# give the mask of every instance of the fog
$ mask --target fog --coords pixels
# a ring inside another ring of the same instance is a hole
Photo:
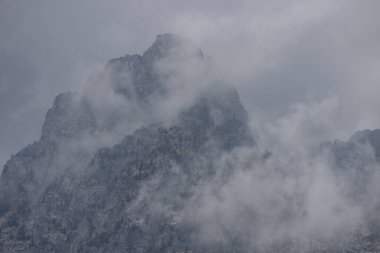
[[[37,0],[28,2],[1,0],[0,70],[1,164],[5,163],[9,156],[38,137],[45,112],[51,106],[54,96],[60,92],[76,90],[84,73],[95,66],[104,64],[110,59],[130,53],[142,53],[151,43],[157,34],[165,32],[176,32],[194,41],[219,65],[215,70],[220,77],[238,88],[245,106],[253,119],[259,118],[261,122],[278,118],[296,104],[318,103],[327,98],[335,97],[337,105],[333,124],[338,133],[330,133],[326,137],[348,137],[351,132],[358,129],[379,127],[379,103],[377,97],[380,92],[378,68],[379,64],[379,19],[376,11],[380,4],[376,1],[303,1],[291,0],[278,3],[274,1],[237,1],[232,4],[227,1],[191,1],[162,1],[155,3],[148,1],[51,1]]]
[[[270,251],[291,241],[295,249],[302,251],[319,242],[344,243],[338,236],[349,238],[358,231],[369,229],[363,225],[374,212],[377,202],[379,173],[376,166],[371,164],[365,167],[371,179],[360,198],[352,197],[353,184],[362,190],[354,164],[344,173],[336,172],[329,156],[322,152],[316,155],[315,150],[324,141],[347,140],[356,130],[380,128],[380,57],[380,18],[377,13],[380,4],[377,0],[359,1],[350,0],[308,1],[294,0],[280,1],[206,1],[117,1],[59,1],[37,0],[32,1],[4,0],[0,3],[0,161],[2,165],[15,153],[27,144],[39,139],[44,116],[57,94],[67,91],[76,91],[80,98],[90,103],[101,127],[93,133],[80,139],[80,149],[92,148],[90,153],[103,146],[112,146],[139,127],[158,122],[169,127],[180,111],[190,105],[205,90],[213,88],[215,84],[230,85],[237,89],[250,119],[250,128],[258,145],[253,148],[239,148],[217,160],[219,172],[205,185],[200,186],[189,201],[187,212],[183,218],[196,222],[200,232],[198,240],[207,242],[220,241],[234,230],[248,249]],[[136,53],[142,54],[151,44],[157,34],[172,32],[189,39],[192,46],[182,47],[155,67],[161,76],[170,76],[164,81],[169,94],[163,99],[152,100],[152,111],[146,110],[115,92],[108,72],[104,67],[109,59]],[[364,145],[361,157],[375,161],[373,149]],[[264,161],[256,156],[268,149],[272,155]],[[194,46],[203,49],[202,58],[194,57]],[[223,170],[235,169],[226,182],[223,178]],[[144,188],[139,199],[150,190]]]

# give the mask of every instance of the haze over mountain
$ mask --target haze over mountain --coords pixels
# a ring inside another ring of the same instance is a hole
[[[97,1],[69,0],[2,0],[0,8],[0,252],[294,252],[379,252],[380,86],[380,32],[379,0],[330,0],[307,1],[301,0],[172,1],[118,0]]]
[[[151,44],[158,33],[172,32],[180,34],[192,40],[214,59],[216,75],[237,89],[256,131],[278,125],[278,120],[293,117],[296,109],[298,114],[292,125],[281,125],[283,134],[297,128],[300,135],[315,136],[321,141],[337,138],[348,139],[353,132],[364,129],[373,129],[379,127],[379,61],[379,1],[335,0],[306,1],[300,0],[273,1],[247,0],[228,1],[218,0],[201,1],[167,0],[156,2],[141,0],[122,1],[118,0],[101,1],[69,0],[64,1],[50,0],[5,0],[0,3],[0,163],[4,165],[11,155],[38,138],[45,113],[52,104],[55,96],[63,92],[80,90],[90,72],[102,67],[107,60],[121,56],[127,52],[142,54]],[[306,124],[298,122],[309,116],[303,114],[311,115]],[[313,118],[322,118],[321,122],[314,122]]]
[[[380,130],[358,132],[348,141],[313,142],[313,138],[305,140],[302,146],[289,146],[287,140],[293,135],[279,136],[275,128],[266,129],[279,143],[270,150],[265,150],[269,145],[249,127],[249,118],[234,87],[214,75],[214,61],[193,43],[176,34],[163,34],[157,36],[153,44],[141,55],[128,55],[109,61],[104,68],[95,73],[81,90],[74,93],[62,93],[55,98],[52,108],[46,114],[40,139],[19,151],[5,165],[0,180],[0,252],[331,252],[378,252],[380,239],[379,206],[379,178]],[[284,120],[278,124],[289,124]]]

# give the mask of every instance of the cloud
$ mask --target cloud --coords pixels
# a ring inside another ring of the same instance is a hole
[[[334,94],[340,101],[340,115],[336,124],[347,131],[363,128],[374,128],[379,125],[377,96],[379,78],[377,71],[379,50],[378,45],[378,17],[374,11],[379,3],[375,1],[358,2],[352,1],[307,1],[291,0],[278,2],[272,1],[238,1],[232,4],[227,1],[191,1],[193,2],[162,0],[159,4],[148,1],[67,1],[63,2],[40,0],[29,2],[5,0],[1,2],[1,34],[0,52],[8,57],[1,57],[1,65],[10,66],[1,72],[1,98],[2,104],[1,119],[8,125],[18,125],[17,135],[12,128],[2,125],[2,136],[9,144],[3,156],[9,156],[27,143],[38,138],[42,117],[57,93],[75,89],[84,72],[94,65],[105,63],[109,58],[118,57],[128,53],[141,52],[147,48],[158,33],[175,32],[188,37],[203,48],[205,53],[213,58],[216,65],[214,72],[219,79],[237,86],[250,115],[263,114],[275,117],[284,112],[288,106],[311,99],[322,99]],[[20,115],[17,120],[11,115]]]
[[[372,211],[378,191],[379,174],[374,172],[365,202],[354,200],[349,196],[357,174],[338,175],[327,157],[315,156],[312,148],[324,141],[337,138],[346,139],[357,129],[380,127],[380,76],[378,70],[380,66],[379,1],[345,1],[341,0],[317,1],[292,0],[280,1],[169,1],[91,1],[5,0],[0,3],[0,134],[1,139],[0,163],[5,163],[9,156],[39,136],[43,116],[56,94],[63,91],[74,90],[93,106],[100,127],[96,132],[79,140],[82,149],[112,145],[139,127],[159,120],[170,122],[180,110],[192,103],[202,90],[215,83],[234,85],[239,90],[241,98],[251,118],[251,125],[261,149],[269,149],[273,155],[264,162],[251,157],[257,156],[257,149],[238,149],[219,160],[220,174],[199,189],[188,204],[193,213],[188,218],[199,223],[201,237],[213,241],[223,240],[230,233],[235,233],[250,247],[264,251],[278,242],[296,242],[298,249],[311,241],[316,244],[321,240],[337,240],[338,234],[356,230]],[[141,52],[150,46],[156,35],[165,32],[175,32],[189,38],[203,49],[207,64],[195,59],[178,64],[182,51],[155,65],[160,74],[176,73],[165,80],[170,92],[166,99],[154,101],[154,113],[148,113],[113,90],[112,84],[103,67],[108,59]],[[221,173],[232,168],[233,173],[226,183]],[[108,129],[109,122],[118,123]]]
[[[367,215],[375,213],[374,205],[378,182],[377,167],[358,167],[353,164],[340,169],[323,153],[316,152],[314,144],[325,134],[329,135],[337,130],[331,128],[330,122],[334,117],[337,102],[334,98],[309,105],[299,105],[273,125],[266,125],[266,130],[260,133],[259,145],[268,144],[273,154],[264,161],[257,158],[258,150],[254,148],[235,149],[232,153],[227,154],[217,163],[218,173],[213,179],[198,187],[194,196],[187,206],[187,210],[190,216],[188,219],[197,224],[199,229],[199,240],[203,243],[210,244],[229,243],[232,237],[247,251],[271,252],[277,249],[292,252],[303,252],[323,246],[333,251],[339,248],[349,248],[368,227]],[[362,171],[368,169],[371,180],[369,190],[365,191],[358,186],[369,182],[364,176]],[[361,147],[362,156],[374,160],[374,155],[371,149]],[[344,159],[350,159],[347,153]],[[359,194],[360,198],[352,197]]]

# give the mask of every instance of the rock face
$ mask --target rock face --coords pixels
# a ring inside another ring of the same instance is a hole
[[[295,164],[277,166],[276,154],[260,151],[250,132],[247,113],[240,102],[237,90],[225,85],[203,82],[203,73],[207,71],[207,59],[200,49],[178,35],[164,34],[159,36],[149,49],[142,55],[130,55],[108,61],[101,78],[83,93],[65,93],[57,96],[51,109],[47,112],[40,139],[21,150],[6,163],[0,179],[0,252],[59,253],[74,252],[184,252],[188,253],[251,252],[380,252],[380,205],[378,181],[380,156],[380,130],[357,132],[348,142],[336,141],[322,144],[317,156],[323,156],[331,168],[339,186],[349,190],[344,192],[344,199],[363,208],[363,230],[347,231],[348,236],[338,241],[330,238],[322,242],[316,237],[302,241],[302,231],[317,231],[308,227],[307,218],[321,216],[307,213],[309,192],[293,192],[288,188],[297,187],[299,175],[292,178],[292,170],[284,171]],[[255,187],[245,183],[241,188],[238,184],[254,174],[265,181],[254,180],[259,186]],[[329,205],[335,218],[345,212]],[[322,217],[330,215],[328,208],[323,209]],[[202,198],[211,191],[214,198]],[[254,171],[258,165],[262,166],[262,171]],[[268,176],[276,176],[275,180],[268,180]],[[229,189],[234,189],[228,194],[221,194]],[[240,166],[241,173],[233,174]],[[318,199],[321,192],[315,191]],[[323,219],[316,222],[326,224]],[[244,156],[241,161],[237,154]],[[234,181],[236,175],[242,177]]]
[[[99,147],[90,152],[78,142],[103,128],[92,102],[74,93],[68,93],[57,96],[51,109],[47,112],[40,140],[21,150],[7,162],[0,180],[0,252],[207,252],[219,252],[215,245],[206,247],[195,243],[196,227],[187,221],[186,206],[197,187],[217,172],[216,163],[224,153],[229,152],[235,148],[255,145],[248,127],[248,118],[237,93],[233,88],[213,86],[199,93],[190,104],[181,107],[170,122],[156,122],[135,130],[133,134],[126,136],[120,143],[110,147]],[[161,61],[166,60],[183,62],[190,58],[202,61],[204,57],[202,51],[177,35],[165,34],[160,36],[143,55],[130,55],[109,61],[106,67],[114,92],[135,103],[147,114],[158,112],[154,110],[156,98],[166,96],[170,91],[164,81],[170,77],[156,70],[156,65]]]
[[[161,96],[165,93],[167,88],[165,85],[165,73],[163,73],[157,69],[157,63],[164,61],[172,61],[178,64],[185,62],[185,64],[192,60],[204,61],[203,52],[199,49],[183,38],[174,34],[165,34],[157,36],[156,40],[150,48],[145,51],[143,55],[127,55],[123,57],[115,59],[109,61],[107,65],[111,73],[111,77],[114,88],[116,91],[121,93],[129,99],[133,99],[134,98],[145,103],[153,96]]]
[[[356,132],[348,141],[337,141],[322,143],[322,149],[328,156],[333,168],[335,168],[335,175],[340,179],[339,183],[344,183],[347,190],[347,196],[352,202],[360,206],[363,210],[364,216],[363,225],[367,227],[364,233],[358,231],[357,237],[353,241],[350,250],[353,252],[379,252],[380,248],[380,221],[379,217],[380,207],[379,189],[378,184],[380,163],[380,129],[374,130],[365,130]]]

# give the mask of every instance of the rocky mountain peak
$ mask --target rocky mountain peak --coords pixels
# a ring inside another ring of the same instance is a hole
[[[159,64],[171,65],[192,68],[192,60],[203,61],[203,54],[201,50],[180,36],[172,34],[158,35],[152,46],[142,55],[129,55],[109,61],[105,69],[111,88],[116,95],[107,103],[74,93],[59,94],[55,99],[52,108],[48,110],[42,129],[41,139],[20,151],[9,160],[0,179],[0,252],[168,252],[169,248],[177,251],[192,245],[191,238],[186,236],[196,231],[180,219],[198,186],[202,184],[218,173],[218,164],[222,156],[236,149],[255,146],[248,125],[248,116],[234,88],[221,85],[206,85],[201,89],[193,90],[192,99],[183,104],[180,98],[189,97],[185,86],[176,86],[177,92],[172,92],[167,82],[175,72],[160,71]],[[169,104],[173,113],[168,117],[163,114],[165,102],[171,99],[176,102]],[[100,145],[111,136],[120,137],[116,143]],[[115,96],[122,101],[115,107],[112,100]],[[226,175],[234,168],[227,167]],[[109,99],[102,92],[100,98]],[[185,83],[195,86],[188,79]],[[133,108],[132,114],[124,113]],[[159,212],[155,205],[161,205]],[[194,252],[208,252],[201,249]],[[127,132],[127,127],[135,130]]]
[[[0,252],[56,253],[75,252],[171,252],[202,253],[229,252],[362,252],[359,248],[347,244],[347,250],[331,250],[318,243],[316,250],[305,239],[306,250],[292,241],[286,238],[270,242],[264,247],[251,242],[264,242],[257,232],[266,223],[274,227],[286,225],[286,235],[298,217],[303,222],[308,213],[302,209],[303,203],[287,192],[288,184],[283,188],[277,187],[282,181],[268,181],[267,177],[275,176],[277,161],[259,150],[250,132],[248,115],[240,101],[238,93],[233,87],[212,82],[200,73],[194,79],[179,72],[182,68],[190,75],[199,73],[192,70],[205,61],[202,51],[189,41],[176,34],[159,34],[152,46],[141,55],[134,54],[110,60],[104,69],[106,91],[94,89],[95,99],[88,94],[62,93],[55,98],[52,108],[47,111],[42,130],[41,139],[25,147],[7,162],[0,179]],[[349,186],[348,196],[368,207],[364,199],[375,185],[367,184],[376,176],[380,155],[380,130],[357,132],[348,142],[336,141],[323,144],[337,173]],[[267,188],[277,196],[273,199],[267,192],[256,204],[258,191],[265,184],[276,184],[275,190]],[[375,226],[370,235],[380,235],[376,229],[380,226],[377,216],[367,221]],[[367,251],[367,242],[374,239],[367,236],[356,239]],[[281,177],[288,178],[286,168],[280,167]],[[380,213],[377,201],[371,210]],[[338,218],[342,208],[333,208]],[[283,193],[286,201],[277,205]],[[304,199],[301,191],[294,194]]]
[[[116,92],[124,94],[129,99],[135,98],[146,103],[152,97],[161,95],[166,92],[167,86],[164,79],[172,74],[164,73],[165,66],[170,66],[181,64],[189,66],[192,61],[204,62],[204,55],[201,49],[188,40],[178,35],[169,33],[165,33],[157,36],[152,45],[141,55],[128,55],[108,61],[108,67],[110,71],[113,84]],[[167,72],[174,72],[171,67]]]
[[[166,33],[157,36],[155,41],[150,48],[145,51],[143,55],[143,60],[149,67],[155,62],[163,58],[172,56],[177,57],[187,58],[192,57],[203,58],[203,53],[201,49],[196,46],[190,41],[176,34]]]

